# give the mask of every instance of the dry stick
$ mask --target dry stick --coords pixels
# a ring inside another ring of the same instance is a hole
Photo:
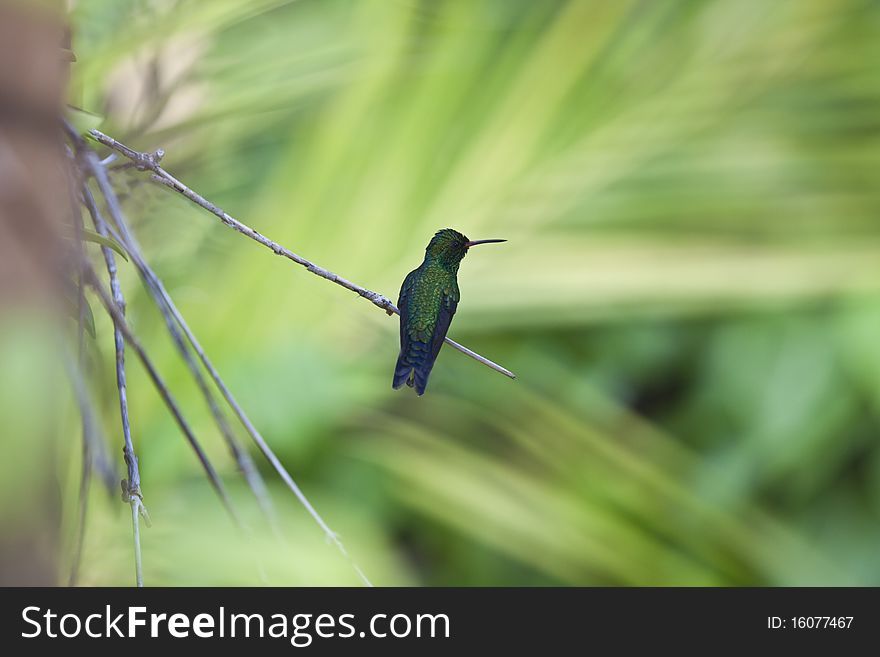
[[[105,167],[94,152],[85,146],[83,141],[81,150],[88,166],[105,198],[112,217],[122,236],[118,241],[126,248],[163,317],[172,339],[190,371],[207,403],[211,413],[229,447],[235,461],[266,515],[275,528],[274,510],[264,484],[250,457],[238,442],[215,400],[205,380],[175,325],[175,319],[170,315],[167,300],[168,296],[159,278],[147,264],[142,255],[138,243],[129,229],[117,197],[109,181]]]
[[[368,300],[389,314],[399,314],[398,308],[386,297],[356,284],[307,260],[263,235],[239,221],[205,198],[182,183],[160,166],[160,161],[165,152],[160,150],[155,153],[147,153],[136,151],[98,130],[90,130],[89,135],[100,143],[118,152],[135,163],[138,169],[151,171],[155,174],[154,179],[181,194],[194,203],[218,217],[224,224],[268,248],[278,255],[282,256],[306,268],[310,272],[345,288]],[[447,337],[444,341],[454,348],[496,371],[515,380],[515,374],[503,367],[463,346]]]
[[[139,521],[141,516],[149,528],[150,520],[141,494],[138,460],[133,449],[127,400],[127,387],[125,365],[125,341],[121,330],[114,321],[114,341],[115,345],[117,386],[124,443],[123,453],[129,476],[122,481],[122,499],[131,505],[135,563],[136,587],[143,587],[143,578]],[[119,281],[115,256],[112,249],[103,245],[101,249],[110,281],[111,294],[121,313],[125,315],[125,302]],[[83,201],[90,214],[96,231],[104,237],[109,237],[109,231],[87,184],[83,183],[82,188]]]
[[[145,524],[150,527],[149,515],[142,501],[138,461],[132,446],[128,409],[124,354],[124,339],[121,332],[114,322],[114,335],[116,362],[117,383],[124,440],[123,451],[128,477],[121,481],[122,499],[131,505],[132,512],[136,583],[137,587],[143,587],[142,562],[140,541],[139,518],[143,517]],[[114,301],[125,314],[125,302],[118,279],[115,257],[112,250],[105,246],[101,246],[107,269]],[[99,213],[97,207],[85,181],[81,181],[82,193],[80,200],[87,207],[96,230],[103,236],[107,237],[107,227]],[[76,219],[77,239],[82,243],[82,219],[78,209]],[[75,565],[79,561],[82,545],[81,539],[78,543]],[[83,284],[82,267],[78,273],[81,289]],[[80,354],[83,348],[82,333],[80,333]],[[73,197],[71,207],[78,208],[78,204]],[[73,569],[71,576],[72,584],[77,570]],[[85,253],[80,251],[81,260],[85,260]],[[84,295],[79,299],[84,303]],[[84,525],[84,517],[79,521]],[[73,161],[73,152],[69,154]],[[74,196],[73,189],[70,196]]]
[[[250,420],[223,380],[195,335],[158,278],[157,280],[159,291],[167,305],[169,310],[178,323],[203,364],[220,391],[264,456],[270,463],[288,487],[320,527],[329,541],[333,542],[343,555],[351,564],[364,584],[373,586],[360,568],[351,558],[338,536],[326,523],[296,483],[265,440]],[[120,236],[117,241],[123,242]]]
[[[160,287],[160,292],[163,296],[170,310],[216,385],[264,456],[270,463],[288,487],[324,532],[328,540],[334,543],[343,555],[351,564],[364,584],[372,586],[369,580],[356,563],[352,560],[337,534],[333,532],[313,506],[248,417],[228,388],[187,323],[164,287]]]
[[[108,313],[122,332],[126,342],[132,347],[146,370],[155,387],[197,456],[212,486],[218,495],[224,507],[238,527],[242,527],[239,517],[231,503],[229,496],[217,473],[185,419],[178,405],[141,344],[129,327],[125,319],[101,283],[90,264],[86,270],[87,282],[97,294]]]
[[[148,513],[140,495],[139,482],[139,472],[137,477],[137,494],[130,492],[131,486],[123,481],[123,498],[131,503],[133,523],[139,513],[144,519],[145,523],[148,527],[151,525]],[[258,473],[256,476],[261,488],[251,485],[262,509],[267,513],[267,518],[275,531],[280,535],[280,531],[275,524],[274,511],[271,506],[271,502],[268,502],[268,510],[265,506],[266,502],[261,498],[260,489],[268,501],[268,494]],[[213,404],[214,409],[219,410],[205,383],[192,358],[188,352],[182,351],[184,358],[191,366],[195,367],[194,375],[197,379],[201,378],[203,392],[207,393],[209,405]],[[140,548],[140,533],[138,524],[133,524],[135,546],[135,561],[137,574],[142,572]],[[112,235],[121,245],[123,241],[112,227],[106,223],[98,211],[96,215],[101,221],[107,235]],[[233,516],[237,526],[248,534],[252,533],[250,528],[239,518],[231,512],[231,504],[226,507]],[[179,349],[186,348],[182,342],[182,338],[177,334],[174,326],[170,324],[169,329]],[[262,581],[266,584],[268,583],[263,566],[258,557],[256,565]],[[233,454],[240,457],[243,452],[242,448],[232,438],[232,446],[238,448]],[[154,299],[163,315],[167,317],[159,301],[154,294]],[[142,586],[142,574],[138,579],[138,586]],[[252,461],[247,457],[248,461],[251,465],[251,470],[255,470]],[[91,194],[86,186],[83,193]],[[131,256],[133,252],[126,247],[126,251]],[[148,284],[148,290],[153,291]],[[125,462],[129,462],[127,455]],[[247,482],[252,485],[252,480]],[[241,461],[237,461],[241,467]],[[224,424],[228,427],[223,418]],[[114,315],[114,325],[116,320]]]
[[[148,514],[141,500],[137,495],[129,495],[131,509],[134,551],[135,560],[136,586],[141,589],[144,586],[143,581],[143,576],[142,557],[140,545],[140,531],[139,518],[142,514],[146,523],[149,528],[150,524],[147,520]]]
[[[245,528],[234,508],[223,484],[197,439],[182,414],[180,409],[146,352],[129,327],[122,312],[107,293],[88,260],[82,258],[80,269],[86,278],[88,284],[94,289],[114,323],[122,333],[124,338],[135,351],[141,361],[157,390],[196,454],[211,484],[234,523],[240,530]],[[86,161],[99,183],[109,206],[116,216],[122,216],[118,199],[109,184],[103,164],[71,125],[65,121],[64,128],[78,152],[85,152]],[[146,522],[148,517],[139,497],[135,497],[136,502],[132,508],[133,519],[142,512]],[[139,546],[139,526],[134,524],[135,544]],[[136,570],[140,570],[140,553],[136,550]],[[90,194],[95,209],[94,198]],[[104,226],[109,229],[109,225],[104,222]]]
[[[330,540],[350,563],[364,584],[371,586],[369,579],[352,559],[336,533],[328,525],[310,502],[245,413],[222,379],[194,334],[157,278],[158,288],[173,315],[220,391],[262,453],[296,497]],[[152,157],[162,157],[161,152]],[[137,256],[132,254],[133,260]]]
[[[280,535],[276,514],[264,482],[250,456],[235,436],[177,326],[168,302],[170,298],[160,280],[143,258],[139,245],[129,229],[123,212],[103,166],[94,151],[84,147],[81,152],[101,191],[106,200],[113,220],[121,234],[120,242],[124,245],[160,312],[176,347],[194,379],[237,465],[256,498],[261,509],[275,533]]]
[[[176,321],[165,299],[164,288],[159,280],[139,256],[137,247],[131,248],[131,244],[126,244],[126,249],[143,277],[161,313],[175,345],[197,384],[224,439],[237,466],[245,478],[270,526],[275,533],[281,535],[276,513],[264,481],[247,451],[239,442],[221,409],[188,346],[177,327]]]
[[[156,287],[156,290],[162,297],[168,309],[182,329],[190,343],[224,397],[263,454],[289,488],[323,531],[328,541],[332,542],[349,563],[365,586],[373,586],[362,570],[349,554],[337,534],[330,528],[293,479],[245,413],[226,385],[182,315],[158,278],[154,273],[151,277]],[[145,270],[152,272],[144,261],[133,239],[129,240],[135,248],[128,248],[135,263],[142,262]],[[119,236],[114,235],[122,243],[127,242]],[[123,221],[119,225],[127,227]]]
[[[68,586],[74,586],[78,578],[84,544],[88,511],[88,498],[93,467],[93,459],[99,459],[99,470],[106,479],[108,469],[112,469],[102,447],[103,443],[97,435],[96,425],[90,409],[89,401],[81,373],[85,366],[85,339],[84,322],[86,305],[82,269],[77,267],[77,356],[74,368],[73,359],[64,354],[70,361],[68,367],[73,381],[80,410],[82,438],[82,460],[77,519],[77,531],[73,558],[68,581]],[[75,233],[74,245],[79,259],[84,258],[83,226],[82,217],[73,198],[72,181],[68,177],[68,186],[71,198],[72,221]]]

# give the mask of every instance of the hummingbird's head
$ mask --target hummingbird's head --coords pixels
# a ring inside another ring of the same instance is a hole
[[[499,239],[478,240],[474,241],[469,240],[465,235],[447,227],[437,232],[432,239],[426,249],[426,256],[438,259],[447,264],[456,265],[464,258],[468,250],[472,246],[485,243],[503,242],[507,240]]]

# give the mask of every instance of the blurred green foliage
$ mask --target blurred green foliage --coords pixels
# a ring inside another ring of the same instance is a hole
[[[450,335],[519,373],[513,382],[448,349],[442,351],[425,398],[389,389],[397,347],[397,321],[221,226],[216,219],[131,171],[115,176],[146,252],[236,395],[356,560],[377,584],[480,585],[558,584],[723,585],[880,584],[880,342],[880,39],[880,6],[866,0],[733,0],[658,2],[463,0],[78,0],[74,10],[74,103],[106,117],[103,129],[141,149],[165,148],[167,169],[255,229],[353,281],[393,297],[434,231],[449,225],[474,238],[506,237],[509,244],[468,256],[459,275],[463,298]],[[284,521],[288,544],[281,546],[262,528],[199,396],[130,265],[122,265],[131,318],[256,528],[253,540],[236,536],[179,433],[133,358],[129,393],[144,494],[155,525],[143,533],[146,584],[356,584],[354,574],[268,468],[263,469]],[[133,580],[127,508],[94,488],[82,573],[85,584],[130,584]],[[95,368],[112,452],[118,454],[110,324],[99,316]],[[78,443],[68,431],[69,471],[63,519],[71,527],[75,513]]]

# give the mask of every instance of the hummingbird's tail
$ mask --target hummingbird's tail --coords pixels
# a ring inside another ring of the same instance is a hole
[[[412,387],[412,377],[413,367],[405,362],[403,354],[401,354],[398,359],[395,369],[393,383],[392,385],[393,389],[399,389],[405,383]]]
[[[410,353],[401,352],[396,363],[392,388],[397,389],[405,384],[414,388],[416,393],[420,396],[424,394],[434,361],[427,350],[427,346],[422,343],[411,343]]]

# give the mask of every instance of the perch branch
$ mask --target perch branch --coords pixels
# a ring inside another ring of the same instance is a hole
[[[391,300],[380,294],[362,287],[340,276],[313,263],[266,237],[239,221],[168,173],[160,164],[165,152],[160,149],[154,153],[139,152],[97,130],[90,130],[89,135],[98,142],[114,150],[133,162],[138,169],[153,172],[155,180],[181,194],[192,202],[218,217],[225,225],[259,243],[276,253],[304,267],[310,272],[347,289],[370,301],[389,314],[399,314],[399,310]],[[447,337],[444,342],[490,368],[512,379],[517,378],[513,372],[476,353]]]

